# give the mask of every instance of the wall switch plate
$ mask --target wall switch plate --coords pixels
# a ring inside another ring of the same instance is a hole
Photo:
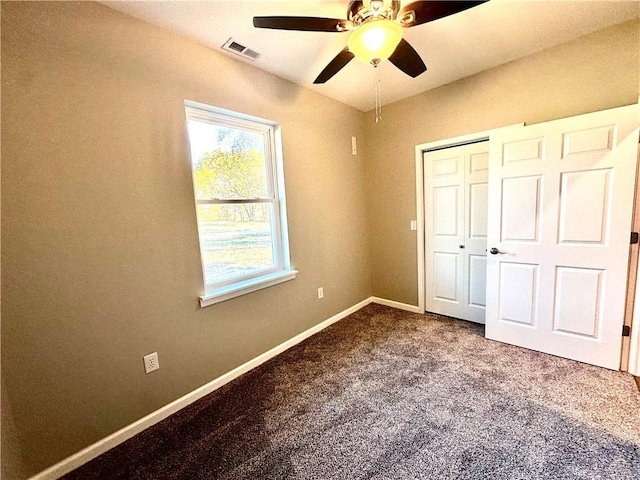
[[[413,231],[417,230],[417,221],[415,220],[411,220],[410,225],[410,229]]]
[[[357,155],[357,150],[356,137],[354,136],[352,136],[352,141],[351,139],[352,147],[352,155]]]
[[[319,287],[318,290],[318,299],[322,299],[324,296],[323,287]]]
[[[158,369],[159,369],[159,365],[158,356],[157,352],[155,352],[150,354],[143,357],[144,361],[145,373],[147,374]]]

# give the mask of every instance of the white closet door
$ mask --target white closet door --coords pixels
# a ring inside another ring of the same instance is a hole
[[[465,302],[466,315],[462,318],[479,323],[485,323],[486,309],[486,271],[487,237],[488,187],[489,149],[488,142],[466,145],[465,154],[465,225],[464,256],[465,260],[464,275],[465,282],[463,298]]]
[[[484,323],[486,286],[487,188],[488,164],[488,141],[424,153],[425,191],[425,262],[426,310],[432,312],[476,322]]]
[[[492,254],[487,258],[487,338],[613,369],[619,369],[626,290],[629,246],[635,181],[638,113],[636,105],[503,131],[491,137],[490,154],[488,245]]]

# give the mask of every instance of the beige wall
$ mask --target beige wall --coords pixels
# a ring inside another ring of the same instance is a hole
[[[640,68],[639,53],[640,22],[635,21],[601,31],[382,108],[384,121],[374,127],[373,112],[369,112],[367,174],[373,289],[375,296],[415,305],[418,301],[416,233],[409,229],[410,221],[416,218],[415,177],[415,145],[523,122],[536,123],[638,102]]]
[[[371,295],[370,271],[365,210],[364,155],[351,156],[351,136],[364,137],[363,113],[95,3],[2,3],[2,373],[28,473],[36,473]],[[292,264],[300,273],[295,280],[202,309],[197,305],[202,283],[183,103],[185,98],[281,122],[282,129]],[[162,369],[145,376],[142,356],[157,350]],[[316,300],[318,286],[324,286],[325,299]]]

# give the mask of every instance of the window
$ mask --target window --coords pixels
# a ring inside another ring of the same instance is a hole
[[[191,102],[186,102],[186,114],[191,153],[191,160],[205,292],[199,299],[202,307],[295,278],[297,272],[290,267],[287,233],[283,175],[278,124]]]

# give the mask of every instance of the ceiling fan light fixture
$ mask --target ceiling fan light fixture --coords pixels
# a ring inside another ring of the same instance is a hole
[[[381,20],[371,20],[365,23],[352,32],[348,40],[348,48],[359,60],[365,63],[371,63],[375,65],[389,58],[400,42],[402,38],[402,27],[397,23],[390,20],[383,19]]]

